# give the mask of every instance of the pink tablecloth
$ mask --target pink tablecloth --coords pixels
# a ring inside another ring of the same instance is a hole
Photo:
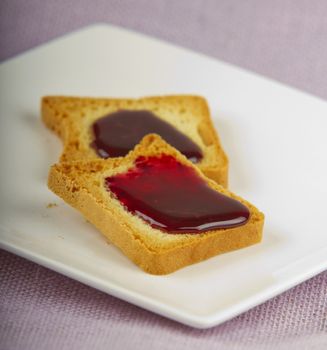
[[[254,309],[218,327],[201,331],[187,327],[140,309],[13,255],[2,251],[0,257],[0,349],[134,349],[250,349],[327,349],[327,271]],[[2,0],[0,4],[0,29],[1,33],[0,56],[2,60],[84,25],[100,21],[120,25],[161,38],[258,72],[327,99],[327,2],[323,0],[277,0],[273,1],[251,0],[195,1],[179,0],[97,1],[32,0],[28,1]]]

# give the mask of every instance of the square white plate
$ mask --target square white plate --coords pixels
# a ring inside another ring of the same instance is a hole
[[[0,67],[1,95],[0,101],[1,197],[1,221],[0,230],[2,247],[8,250],[103,291],[157,313],[194,327],[205,328],[216,325],[274,296],[324,270],[327,265],[326,199],[327,195],[327,103],[323,101],[253,74],[192,52],[124,30],[104,25],[96,25],[69,35],[3,63]],[[230,160],[230,189],[256,204],[267,215],[263,242],[253,247],[216,257],[166,276],[152,276],[141,271],[114,247],[107,244],[100,234],[77,213],[47,189],[46,180],[49,166],[57,160],[61,150],[61,143],[40,123],[39,110],[40,97],[47,94],[61,94],[95,96],[137,96],[176,93],[191,93],[203,95],[208,99],[216,125]],[[47,203],[57,203],[57,207],[47,208]]]

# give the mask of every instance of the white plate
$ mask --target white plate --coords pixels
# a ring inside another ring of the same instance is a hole
[[[1,144],[1,240],[3,248],[134,304],[194,327],[205,328],[216,325],[274,296],[324,270],[327,265],[326,199],[327,195],[327,103],[318,99],[245,71],[189,51],[120,29],[103,25],[97,25],[69,35],[3,63],[0,67],[1,95]],[[47,172],[50,164],[55,163],[61,150],[61,143],[40,123],[39,112],[40,97],[47,94],[59,94],[105,96],[136,96],[175,93],[191,93],[203,95],[208,99],[217,128],[230,159],[230,188],[255,204],[267,215],[263,242],[253,247],[216,257],[166,276],[158,277],[146,274],[137,268],[114,247],[107,244],[99,233],[76,212],[51,193],[46,186]],[[57,203],[58,207],[46,208],[47,203]]]

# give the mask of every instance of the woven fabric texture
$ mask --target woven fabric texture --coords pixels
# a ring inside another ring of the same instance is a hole
[[[208,330],[196,330],[161,317],[102,293],[7,252],[0,251],[0,349],[9,350],[62,349],[134,349],[195,349],[199,350],[216,349],[238,350],[303,349],[327,349],[327,271],[279,296],[221,325]],[[17,54],[68,32],[92,23],[105,22],[136,30],[209,55],[278,80],[326,99],[327,95],[327,2],[323,0],[277,0],[273,1],[251,0],[206,0],[200,1],[174,0],[81,0],[77,1],[65,0],[1,0],[0,5],[0,60],[4,61]]]

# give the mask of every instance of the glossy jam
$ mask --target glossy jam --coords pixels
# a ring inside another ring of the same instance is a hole
[[[99,156],[103,158],[124,156],[146,135],[150,133],[154,133],[158,134],[167,142],[176,148],[190,160],[195,163],[199,162],[203,156],[200,148],[191,140],[187,136],[180,132],[168,123],[155,116],[152,112],[144,110],[121,110],[103,117],[97,120],[93,125],[94,142],[90,145],[95,149]]]
[[[193,169],[180,163],[173,156],[163,155],[156,157],[140,157],[135,161],[135,166],[125,173],[106,178],[105,183],[108,190],[112,192],[125,208],[133,214],[141,218],[153,227],[169,233],[199,233],[210,230],[224,228],[229,228],[245,224],[249,217],[249,209],[241,203],[217,192],[210,188],[197,174]]]

